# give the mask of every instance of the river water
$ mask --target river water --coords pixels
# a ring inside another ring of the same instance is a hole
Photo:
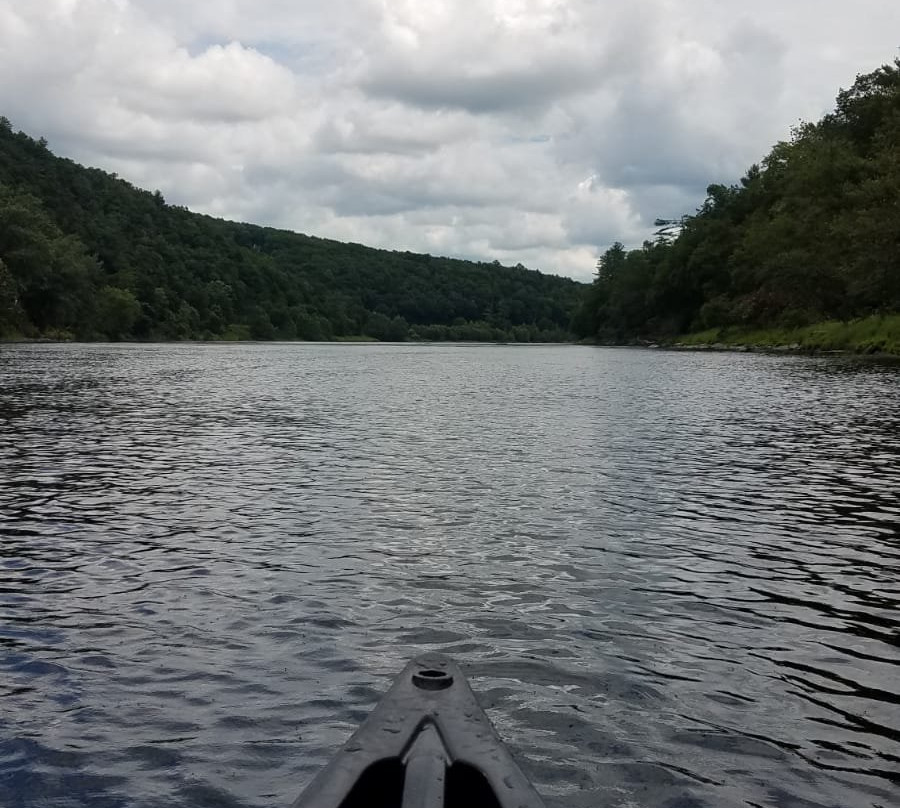
[[[550,806],[843,808],[900,806],[900,367],[850,359],[624,350],[568,346],[256,344],[0,345],[0,804],[89,808],[171,806],[286,807],[368,712],[406,660],[425,650],[443,650],[459,660],[494,724]]]

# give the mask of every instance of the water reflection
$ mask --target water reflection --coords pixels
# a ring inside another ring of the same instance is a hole
[[[0,349],[0,668],[0,802],[24,805],[286,805],[361,719],[406,657],[436,647],[465,660],[482,702],[549,803],[562,806],[895,805],[900,759],[900,375],[896,367],[832,359],[507,346],[176,345],[172,346],[6,346]]]

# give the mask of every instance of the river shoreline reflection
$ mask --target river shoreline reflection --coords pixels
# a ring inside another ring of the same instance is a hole
[[[900,802],[900,367],[845,358],[680,353],[559,346],[251,344],[2,345],[0,357],[0,804],[36,806],[287,806],[366,714],[407,658],[433,648],[457,657],[499,732],[550,806],[775,806],[888,808]]]

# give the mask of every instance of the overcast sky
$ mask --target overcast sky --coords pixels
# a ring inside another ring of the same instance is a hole
[[[900,0],[518,0],[0,0],[0,113],[33,136],[45,136],[54,152],[110,171],[195,211],[381,247],[513,263],[589,280],[598,255],[616,239],[636,246],[652,232],[652,219],[694,212],[710,182],[734,182],[800,119],[815,120],[831,108],[837,90],[899,54]]]

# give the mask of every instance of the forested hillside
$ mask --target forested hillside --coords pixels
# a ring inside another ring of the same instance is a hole
[[[141,190],[114,176],[52,155],[45,142],[14,131],[8,120],[0,118],[0,336],[43,336],[88,339],[142,339],[231,338],[320,340],[364,335],[383,340],[430,339],[556,341],[569,339],[569,322],[583,286],[571,280],[526,269],[375,249],[204,216],[167,204],[160,194]]]
[[[706,201],[696,214],[685,218],[676,237],[663,236],[631,252],[616,244],[601,257],[595,281],[588,289],[573,325],[577,333],[607,341],[663,338],[706,329],[713,339],[728,329],[795,328],[815,323],[869,317],[897,324],[889,315],[900,313],[900,64],[898,60],[856,80],[852,87],[839,93],[835,110],[818,122],[798,125],[789,141],[777,143],[760,165],[753,165],[737,185],[710,185]]]

